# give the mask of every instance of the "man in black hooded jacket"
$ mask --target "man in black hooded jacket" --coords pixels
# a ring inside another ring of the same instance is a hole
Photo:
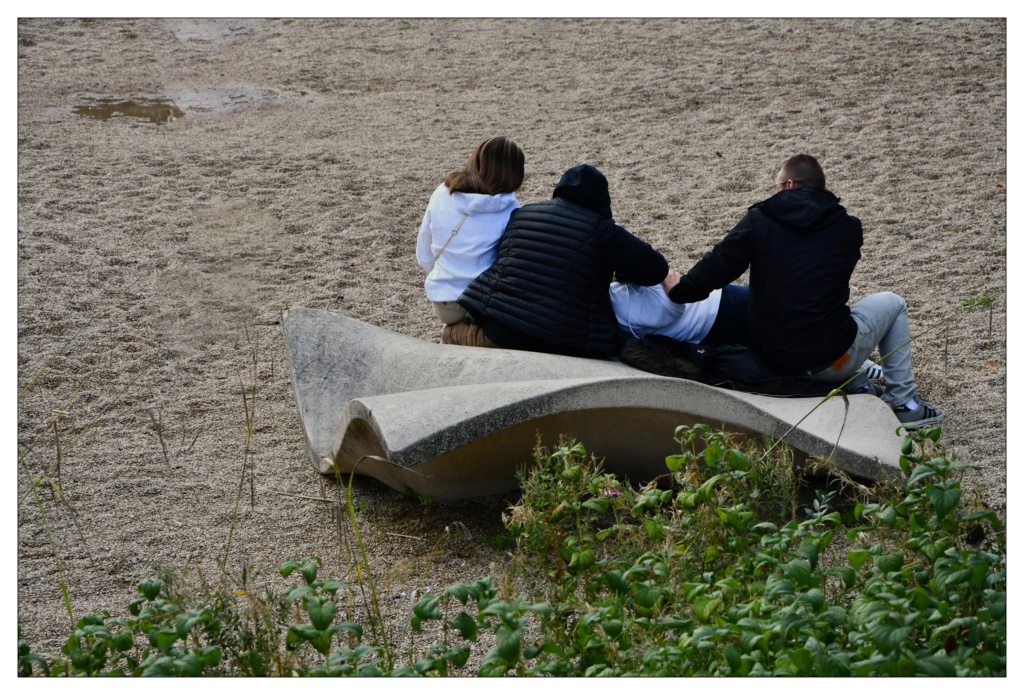
[[[852,378],[845,390],[852,392],[874,392],[888,402],[903,424],[927,425],[943,421],[943,411],[916,397],[916,385],[910,369],[910,334],[905,301],[889,291],[865,297],[849,308],[849,281],[859,257],[863,240],[861,222],[847,213],[837,197],[825,188],[825,175],[816,159],[808,155],[796,155],[785,162],[776,178],[776,195],[753,206],[735,228],[682,278],[668,277],[669,297],[678,304],[703,300],[712,290],[724,287],[750,268],[749,333],[752,347],[781,373],[809,375],[816,380],[841,384]],[[883,393],[871,387],[862,371],[863,362],[877,345],[883,357],[882,370],[887,383]]]
[[[500,241],[496,261],[469,285],[458,300],[476,323],[446,326],[441,341],[452,344],[496,346],[502,348],[591,357],[615,356],[618,352],[620,337],[608,290],[614,274],[619,281],[648,286],[660,283],[668,273],[668,263],[662,255],[613,221],[607,179],[595,167],[583,164],[564,172],[550,200],[526,205],[513,212]]]

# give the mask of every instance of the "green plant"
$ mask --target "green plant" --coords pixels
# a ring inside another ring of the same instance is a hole
[[[142,583],[128,619],[112,620],[107,614],[82,616],[60,659],[38,655],[19,637],[19,675],[190,675],[226,673],[335,676],[350,675],[449,675],[464,667],[481,634],[493,634],[494,646],[482,656],[477,675],[820,675],[1006,675],[1006,558],[1004,529],[995,514],[963,499],[959,476],[966,467],[939,444],[940,428],[908,429],[900,462],[907,476],[904,486],[879,487],[873,499],[856,503],[845,528],[839,492],[817,490],[802,503],[801,478],[789,451],[770,442],[766,446],[700,425],[675,431],[682,453],[667,458],[668,473],[658,482],[635,490],[607,474],[581,444],[563,439],[552,453],[538,446],[535,466],[521,477],[523,497],[505,519],[517,542],[515,570],[528,592],[504,601],[490,578],[448,586],[440,595],[424,594],[413,608],[411,626],[415,634],[431,621],[441,624],[442,640],[397,666],[385,641],[379,613],[368,612],[377,633],[366,643],[361,625],[338,617],[335,594],[354,592],[340,582],[316,579],[321,561],[315,556],[281,566],[283,577],[297,571],[305,580],[276,597],[269,590],[258,619],[270,624],[260,632],[237,627],[239,592],[208,589],[193,601],[162,579]],[[835,553],[833,540],[844,533],[854,547]],[[142,636],[151,645],[138,653]]]

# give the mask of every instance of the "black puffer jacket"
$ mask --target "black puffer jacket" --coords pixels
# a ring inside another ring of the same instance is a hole
[[[614,273],[619,280],[644,285],[658,284],[667,276],[668,264],[662,255],[618,225],[612,219],[607,180],[596,168],[583,164],[564,172],[551,200],[527,205],[513,212],[500,242],[496,261],[467,287],[459,300],[493,342],[505,348],[583,356],[609,356],[618,353],[618,325],[611,306],[608,289]]]
[[[782,372],[795,373],[826,367],[852,345],[858,330],[848,308],[850,278],[860,255],[863,238],[860,220],[849,215],[832,192],[811,188],[787,189],[752,207],[738,225],[681,279],[668,296],[677,303],[695,302],[707,297],[712,290],[724,287],[750,267],[750,334],[754,349]]]

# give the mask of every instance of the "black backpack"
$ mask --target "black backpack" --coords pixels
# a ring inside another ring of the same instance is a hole
[[[641,370],[661,375],[692,380],[714,386],[745,392],[779,396],[825,396],[835,387],[827,382],[816,381],[806,375],[781,373],[751,348],[739,345],[695,345],[674,340],[665,336],[652,334],[640,339],[630,337],[624,341],[619,356],[622,362]]]

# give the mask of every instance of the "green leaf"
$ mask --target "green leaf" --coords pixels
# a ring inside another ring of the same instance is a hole
[[[905,456],[911,454],[913,451],[913,438],[906,434],[903,438],[901,446],[901,454]]]
[[[799,598],[810,606],[812,610],[816,613],[820,611],[824,603],[824,596],[820,589],[813,588],[798,596]]]
[[[812,567],[816,566],[819,553],[819,549],[817,543],[811,539],[804,539],[799,548],[791,551],[791,554],[797,557],[808,561]]]
[[[413,614],[421,620],[438,619],[442,619],[442,615],[440,611],[437,607],[440,597],[431,594],[427,594],[416,603],[413,608]]]
[[[155,663],[143,669],[141,676],[144,677],[172,677],[176,675],[172,670],[162,663]]]
[[[461,646],[450,649],[441,657],[447,660],[455,666],[459,668],[464,667],[470,654],[470,649],[466,646]]]
[[[291,625],[288,631],[287,640],[287,644],[294,645],[306,641],[311,641],[315,639],[320,635],[320,631],[316,630],[312,625],[307,624]]]
[[[196,654],[200,659],[204,666],[214,666],[220,663],[222,656],[222,652],[220,648],[215,646],[204,647],[197,650]]]
[[[457,629],[461,634],[464,639],[471,641],[475,641],[477,632],[477,625],[474,619],[463,610],[452,620],[448,621],[448,624]]]
[[[666,457],[666,465],[669,470],[674,472],[683,470],[687,456],[677,454]]]
[[[817,583],[812,581],[812,570],[809,564],[800,560],[793,560],[783,565],[780,565],[780,569],[790,577],[798,587],[809,587]]]
[[[307,584],[311,584],[315,581],[318,570],[318,565],[312,561],[310,561],[303,565],[299,570]]]
[[[132,633],[128,630],[124,630],[113,634],[111,640],[114,647],[117,651],[123,652],[128,651],[134,647],[134,639]]]
[[[894,651],[911,633],[913,628],[908,626],[904,627],[895,626],[885,623],[879,623],[870,629],[870,634],[876,646],[882,654],[887,655]]]
[[[442,660],[430,658],[425,658],[415,663],[414,666],[415,671],[420,675],[426,674],[430,671],[440,668],[443,664]]]
[[[723,452],[720,442],[715,441],[706,447],[703,453],[705,461],[709,466],[713,466],[721,460]]]
[[[937,677],[956,677],[957,673],[954,665],[945,659],[938,656],[931,655],[922,657],[916,659],[916,664],[919,670],[930,676]]]
[[[954,483],[954,487],[945,489],[936,485],[929,486],[924,489],[926,495],[932,503],[939,517],[943,517],[950,511],[955,508],[959,501],[961,496],[961,490],[958,484]]]
[[[570,509],[567,501],[563,501],[557,505],[550,515],[549,520],[553,523],[562,520],[566,515]]]
[[[894,528],[897,520],[897,516],[896,509],[891,505],[886,505],[881,509],[880,509],[876,515],[885,525],[891,528]]]
[[[728,464],[731,469],[736,470],[745,471],[749,469],[750,462],[747,456],[741,451],[734,448],[729,451],[728,456]]]
[[[651,587],[649,582],[638,583],[634,582],[631,586],[634,598],[639,606],[646,608],[651,608],[658,602],[662,595],[662,589],[655,587]]]
[[[722,600],[718,598],[710,599],[703,597],[697,597],[693,603],[693,610],[694,614],[700,621],[705,623],[709,621],[710,617],[722,606]]]
[[[738,591],[739,583],[737,579],[731,577],[720,580],[715,583],[715,586],[723,589],[727,594],[734,594]]]
[[[179,614],[176,618],[176,626],[179,636],[184,639],[188,633],[197,625],[202,624],[207,624],[210,619],[210,614],[208,609],[201,611],[190,611],[187,615]]]
[[[162,586],[161,582],[157,580],[148,580],[142,582],[139,586],[139,591],[145,596],[147,600],[152,601],[157,597]]]
[[[569,570],[571,574],[576,575],[590,568],[596,561],[596,555],[595,551],[591,549],[580,551],[572,554],[569,565]]]
[[[923,479],[929,477],[934,476],[935,472],[931,467],[925,464],[920,464],[915,467],[913,472],[909,478],[906,485],[908,489],[914,486],[914,484]]]
[[[649,517],[644,517],[642,521],[645,531],[650,539],[652,541],[656,542],[662,540],[665,536],[664,528],[661,523]]]
[[[616,593],[625,594],[629,591],[630,585],[625,579],[621,570],[602,570],[602,576],[607,586]]]
[[[697,493],[699,499],[706,502],[710,502],[715,498],[714,491],[715,485],[722,479],[722,475],[714,475],[706,481],[698,488]]]
[[[329,593],[333,596],[339,590],[347,586],[335,580],[328,580],[322,582],[320,585],[320,590]]]
[[[509,667],[514,666],[519,657],[521,647],[522,629],[510,630],[502,628],[496,632],[495,638],[497,654],[502,661]]]
[[[347,632],[355,636],[358,640],[362,638],[363,632],[363,628],[358,624],[351,622],[341,622],[332,629],[336,632]]]
[[[790,659],[797,668],[798,672],[806,674],[810,672],[813,664],[813,656],[809,650],[803,648],[789,653],[788,655]]]
[[[303,599],[303,605],[309,616],[311,622],[317,630],[326,630],[330,625],[334,617],[336,606],[332,601],[322,605],[317,597],[307,595]]]
[[[177,631],[171,628],[161,628],[163,629],[153,630],[148,634],[151,642],[160,652],[164,653],[168,651],[179,638]]]
[[[712,545],[707,548],[703,557],[703,563],[706,565],[713,563],[720,555],[720,552],[717,546]]]
[[[469,598],[470,591],[470,587],[462,582],[457,584],[454,584],[445,589],[445,594],[455,596],[464,606]]]
[[[616,619],[611,619],[600,622],[603,629],[610,639],[615,640],[621,635],[623,628],[623,621]]]
[[[607,498],[596,497],[587,500],[582,505],[583,507],[594,510],[599,514],[603,514],[607,512],[610,507],[610,500]]]
[[[674,501],[673,506],[678,509],[689,510],[695,509],[699,500],[698,492],[680,492]]]
[[[189,677],[197,677],[202,675],[203,666],[199,659],[193,654],[188,654],[174,660],[173,665],[180,676]]]
[[[897,572],[901,570],[904,564],[904,557],[902,553],[895,552],[890,554],[878,556],[874,558],[874,563],[878,570],[885,574],[892,572]]]
[[[870,552],[866,550],[852,550],[847,552],[849,561],[854,570],[859,571],[862,566],[870,557]]]

